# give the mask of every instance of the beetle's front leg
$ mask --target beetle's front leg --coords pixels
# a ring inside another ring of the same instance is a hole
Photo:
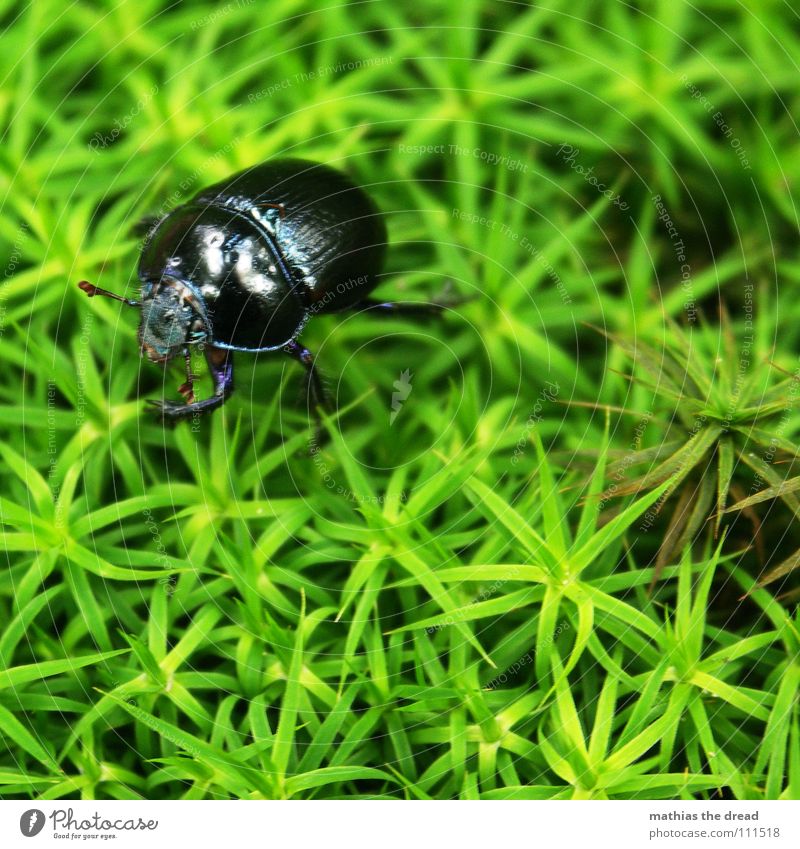
[[[197,414],[206,414],[223,405],[234,389],[233,376],[233,355],[231,351],[207,345],[205,351],[206,359],[214,383],[215,391],[213,396],[199,401],[192,401],[188,403],[182,403],[170,401],[152,400],[147,401],[156,411],[162,420],[175,422],[183,419],[190,418]],[[191,378],[190,366],[187,362],[187,378]],[[191,380],[188,381],[192,395]]]
[[[178,388],[178,392],[184,397],[186,403],[190,404],[195,401],[194,388],[194,382],[197,377],[192,371],[191,356],[191,350],[187,347],[184,351],[184,357],[186,381]]]

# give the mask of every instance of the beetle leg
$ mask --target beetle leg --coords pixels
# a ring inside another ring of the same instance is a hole
[[[316,422],[314,443],[318,446],[326,442],[328,438],[328,433],[323,427],[321,418],[319,414],[320,409],[326,410],[330,408],[329,399],[315,364],[315,359],[312,353],[293,339],[284,347],[284,351],[293,359],[300,363],[307,372],[307,385],[312,401]]]
[[[206,359],[214,382],[215,392],[211,397],[189,403],[183,403],[150,399],[148,403],[152,406],[163,421],[176,421],[207,413],[224,404],[234,389],[232,352],[227,350],[208,345],[206,349]]]
[[[284,351],[293,359],[300,363],[306,369],[309,390],[314,406],[327,409],[329,405],[327,394],[315,365],[315,358],[309,350],[292,340],[284,347]]]
[[[429,302],[410,303],[406,302],[381,302],[375,299],[366,299],[358,303],[353,307],[362,311],[373,312],[377,315],[386,315],[398,317],[403,317],[439,316],[445,307],[439,303]]]
[[[454,308],[473,299],[472,297],[463,296],[452,294],[447,287],[433,302],[404,302],[380,301],[376,299],[367,298],[354,305],[353,309],[371,312],[375,315],[384,315],[400,317],[408,316],[412,317],[439,316],[446,310]]]
[[[191,404],[195,401],[194,390],[194,380],[198,377],[192,373],[191,352],[188,347],[184,349],[184,355],[186,382],[179,387],[178,391],[184,398],[187,404]]]

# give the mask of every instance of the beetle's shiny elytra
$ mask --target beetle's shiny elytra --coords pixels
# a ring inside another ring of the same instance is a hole
[[[127,300],[84,281],[78,285],[90,296],[105,295],[141,308],[139,335],[141,352],[154,362],[165,363],[182,353],[186,364],[186,381],[179,389],[185,402],[151,401],[164,419],[180,419],[221,406],[233,390],[233,352],[283,351],[305,365],[316,404],[325,404],[322,385],[314,368],[314,357],[296,341],[309,318],[316,313],[330,313],[356,307],[392,314],[428,314],[440,311],[444,304],[402,304],[372,301],[365,297],[376,287],[386,251],[386,229],[383,217],[369,196],[342,173],[324,165],[299,159],[277,159],[249,168],[199,192],[193,199],[153,222],[143,245],[138,270],[141,286],[141,301]],[[211,397],[195,401],[190,363],[190,345],[202,343],[216,389]]]

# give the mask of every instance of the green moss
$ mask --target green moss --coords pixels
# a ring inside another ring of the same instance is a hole
[[[403,798],[800,798],[798,626],[794,572],[761,587],[757,579],[799,548],[791,489],[735,513],[720,511],[789,475],[775,451],[757,468],[710,444],[681,482],[714,480],[694,542],[655,565],[671,526],[657,506],[675,478],[624,488],[649,470],[640,450],[665,457],[664,433],[684,441],[702,410],[726,414],[733,397],[738,440],[764,451],[778,438],[783,458],[797,439],[798,416],[791,398],[800,340],[796,212],[798,34],[785,5],[721,2],[639,4],[426,2],[412,8],[386,3],[180,5],[169,11],[150,1],[68,6],[44,0],[5,16],[0,53],[0,237],[6,269],[0,281],[0,546],[0,793],[7,798],[196,798],[389,796]],[[219,414],[199,425],[166,430],[145,415],[144,398],[174,393],[182,377],[138,358],[135,315],[118,304],[82,296],[79,279],[134,294],[138,219],[176,206],[206,184],[263,159],[286,154],[325,160],[361,180],[387,215],[391,244],[382,295],[423,300],[449,286],[473,299],[435,324],[357,316],[316,318],[305,334],[336,401],[328,445],[308,453],[312,429],[297,367],[280,357],[240,358],[237,393]],[[696,342],[713,393],[693,379],[691,398],[681,390]],[[714,382],[715,356],[740,366]]]

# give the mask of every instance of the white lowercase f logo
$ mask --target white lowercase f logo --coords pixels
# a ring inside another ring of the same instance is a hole
[[[27,837],[33,837],[39,834],[43,828],[45,823],[45,815],[41,810],[35,809],[29,809],[22,814],[20,818],[20,832]]]

